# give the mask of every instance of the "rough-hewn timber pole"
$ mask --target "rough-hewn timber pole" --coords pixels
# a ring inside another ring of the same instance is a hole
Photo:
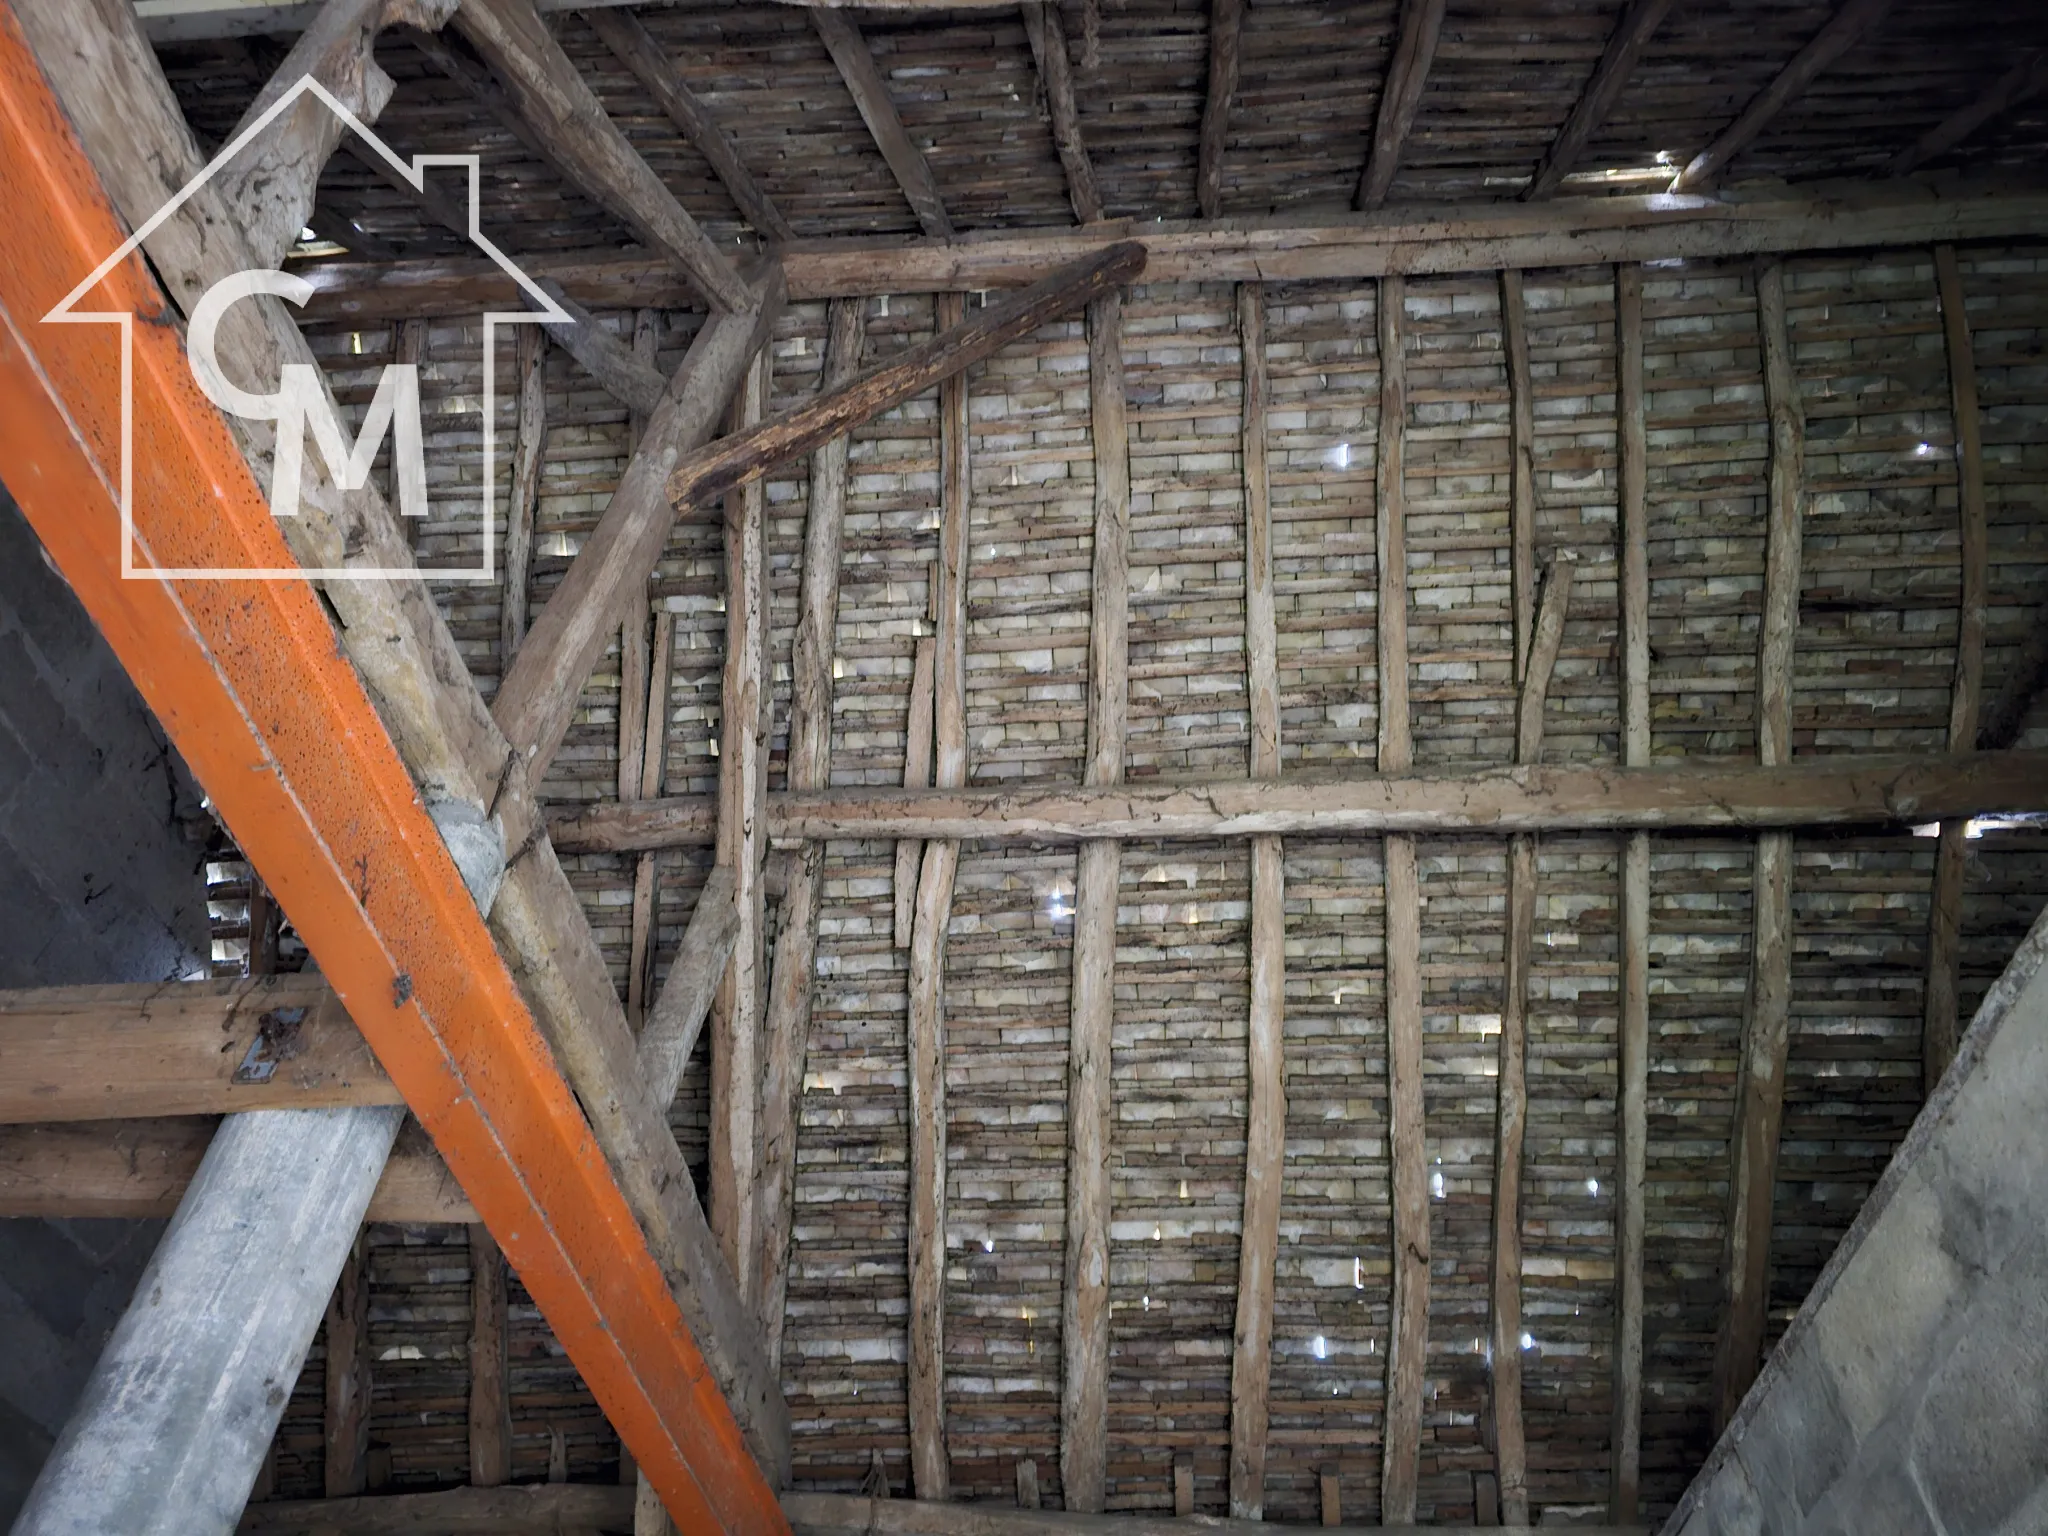
[[[1724,1427],[1759,1370],[1767,1301],[1773,1198],[1788,1046],[1791,976],[1793,839],[1788,832],[1766,832],[1757,839],[1754,868],[1751,970],[1731,1144],[1725,1306],[1716,1349],[1714,1423]],[[1767,767],[1792,758],[1793,648],[1797,630],[1802,549],[1804,426],[1786,323],[1783,269],[1774,260],[1760,265],[1756,282],[1765,392],[1771,432],[1763,604],[1756,681],[1758,758]]]
[[[1098,1513],[1104,1505],[1108,1446],[1111,1081],[1115,954],[1120,875],[1120,844],[1097,839],[1079,849],[1074,913],[1068,1090],[1068,1170],[1062,1328],[1060,1459],[1067,1508]],[[1128,556],[1130,489],[1120,297],[1113,292],[1093,302],[1088,315],[1094,485],[1093,571],[1085,783],[1094,787],[1122,782],[1127,735]]]

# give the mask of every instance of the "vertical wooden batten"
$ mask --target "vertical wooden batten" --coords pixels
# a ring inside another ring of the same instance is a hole
[[[1392,1209],[1392,1307],[1386,1378],[1381,1499],[1383,1523],[1412,1523],[1416,1503],[1428,1321],[1430,1230],[1424,1114],[1418,872],[1414,836],[1402,834],[1385,837],[1385,977]],[[1406,423],[1404,278],[1381,278],[1377,306],[1380,384],[1376,479],[1378,766],[1383,775],[1408,771],[1413,757],[1408,694],[1407,580],[1405,542],[1404,436]]]
[[[324,1395],[324,1494],[330,1499],[362,1494],[366,1489],[372,1362],[368,1338],[370,1273],[366,1235],[359,1230],[328,1305],[325,1318],[326,1357]]]
[[[1715,1427],[1724,1427],[1759,1369],[1767,1303],[1772,1209],[1788,1042],[1792,941],[1793,834],[1772,831],[1758,836],[1753,877],[1753,935],[1750,978],[1730,1156],[1730,1192],[1725,1271],[1727,1290],[1715,1361]],[[1792,756],[1793,653],[1798,623],[1802,539],[1804,426],[1787,329],[1783,269],[1775,259],[1758,267],[1756,286],[1770,446],[1765,567],[1755,696],[1759,761],[1765,766],[1784,765]]]
[[[762,1085],[757,1277],[764,1336],[771,1363],[779,1368],[796,1172],[796,1137],[800,1116],[822,893],[824,843],[807,841],[796,853],[785,892],[767,1002]],[[829,784],[841,559],[850,439],[841,435],[813,454],[797,630],[792,645],[792,686],[787,779],[791,791],[822,789]],[[832,302],[822,388],[834,387],[857,374],[865,337],[865,306],[860,299],[839,299]]]
[[[950,1473],[946,1443],[944,1368],[945,1229],[947,1140],[943,998],[944,949],[960,849],[957,840],[934,840],[925,846],[913,917],[908,980],[908,1036],[910,1112],[908,1256],[909,1310],[908,1424],[913,1488],[919,1500],[944,1501],[950,1497]],[[961,787],[967,779],[964,672],[970,508],[969,381],[957,372],[940,384],[940,550],[934,644],[934,774],[938,787]],[[937,329],[959,324],[964,316],[964,296],[946,292],[935,299]]]
[[[1522,1409],[1520,1188],[1527,1115],[1526,1030],[1536,878],[1536,842],[1527,834],[1510,839],[1501,1026],[1498,1047],[1497,1108],[1490,1289],[1492,1438],[1503,1517],[1510,1523],[1527,1522],[1526,1455]],[[1514,630],[1514,671],[1519,683],[1514,761],[1525,766],[1540,762],[1544,705],[1561,638],[1573,573],[1568,556],[1552,560],[1537,611],[1533,401],[1522,273],[1509,268],[1501,273],[1501,322],[1510,398],[1510,556]]]
[[[1935,264],[1943,320],[1956,445],[1960,532],[1957,634],[1947,749],[1957,753],[1975,750],[1982,696],[1988,573],[1988,541],[1983,454],[1973,346],[1955,247],[1937,246]],[[1961,1024],[1959,1006],[1961,919],[1967,872],[1967,822],[1951,819],[1940,824],[1931,902],[1923,1022],[1923,1078],[1925,1091],[1931,1094],[1954,1054]]]
[[[1504,1522],[1525,1525],[1529,1519],[1521,1369],[1521,1181],[1528,1106],[1526,1075],[1527,1017],[1537,884],[1536,839],[1524,833],[1510,840],[1504,975],[1497,1080],[1498,1105],[1493,1208],[1491,1295],[1492,1411],[1499,1494]],[[1525,765],[1539,764],[1545,700],[1561,643],[1572,583],[1573,560],[1561,552],[1548,565],[1541,605],[1523,661],[1518,704],[1516,762]]]
[[[1647,1096],[1650,861],[1648,833],[1633,833],[1625,840],[1621,882],[1622,964],[1617,1069],[1618,1166],[1615,1229],[1616,1286],[1609,1520],[1620,1525],[1637,1517],[1640,1471]],[[1623,761],[1629,767],[1647,766],[1651,756],[1648,622],[1647,457],[1641,267],[1626,263],[1616,268],[1617,400],[1622,539],[1620,583]]]
[[[1262,1519],[1279,1215],[1285,1156],[1284,971],[1285,928],[1283,844],[1277,835],[1252,839],[1247,1151],[1231,1383],[1230,1513],[1240,1519]],[[1281,773],[1271,518],[1265,417],[1269,397],[1262,291],[1246,283],[1237,289],[1237,319],[1242,362],[1242,453],[1246,518],[1246,629],[1247,691],[1252,729],[1250,772],[1254,779],[1277,779]]]
[[[470,1388],[467,1409],[470,1482],[475,1487],[495,1487],[509,1482],[511,1471],[510,1415],[507,1343],[507,1279],[503,1255],[485,1227],[476,1223],[468,1228],[472,1311],[468,1350]]]
[[[1077,856],[1068,1083],[1068,1164],[1062,1336],[1063,1360],[1060,1418],[1061,1474],[1067,1509],[1098,1513],[1104,1508],[1108,1434],[1111,1082],[1114,974],[1121,860],[1119,843],[1103,839],[1082,846]],[[1122,783],[1127,733],[1128,556],[1130,488],[1120,296],[1113,292],[1091,303],[1088,313],[1092,445],[1095,477],[1086,785],[1104,786]]]
[[[724,513],[727,624],[719,746],[720,763],[717,862],[733,870],[739,931],[712,1012],[710,1194],[712,1228],[743,1297],[753,1297],[755,1192],[763,963],[765,818],[768,700],[766,666],[767,596],[764,485],[758,479],[726,495]],[[764,347],[747,370],[733,413],[736,428],[751,425],[764,415],[769,389],[770,352]]]
[[[509,669],[526,631],[533,534],[546,440],[545,366],[547,351],[546,334],[537,323],[518,326],[518,391],[514,454],[507,507],[504,570],[500,616],[500,677]]]
[[[1240,66],[1244,0],[1210,0],[1207,91],[1199,136],[1197,180],[1197,204],[1202,218],[1219,218],[1222,210],[1222,183],[1231,103],[1237,89]]]

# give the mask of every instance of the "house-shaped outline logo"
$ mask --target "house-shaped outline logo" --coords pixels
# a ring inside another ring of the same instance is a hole
[[[125,579],[304,580],[432,579],[486,584],[496,580],[494,510],[496,399],[496,332],[498,325],[567,322],[571,317],[479,230],[480,178],[479,155],[419,155],[406,162],[310,74],[303,77],[235,138],[41,319],[48,324],[114,324],[121,328],[121,453],[120,474],[121,574]],[[535,301],[532,309],[485,312],[483,346],[482,561],[478,567],[320,567],[234,568],[136,566],[132,498],[133,393],[132,376],[134,314],[127,311],[77,311],[73,309],[96,285],[279,116],[308,94],[315,96],[414,189],[423,192],[425,172],[435,166],[464,166],[468,175],[468,237]]]

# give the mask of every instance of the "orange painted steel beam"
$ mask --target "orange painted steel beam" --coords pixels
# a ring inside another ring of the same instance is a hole
[[[121,579],[121,329],[111,325],[44,324],[41,317],[126,237],[8,7],[0,8],[0,384],[0,475],[308,946],[683,1530],[788,1536],[774,1493],[752,1459],[633,1216],[315,593],[306,582]],[[138,256],[129,258],[79,308],[132,312],[133,496],[138,565],[245,569],[293,563],[260,489],[222,418],[193,382],[177,320]]]

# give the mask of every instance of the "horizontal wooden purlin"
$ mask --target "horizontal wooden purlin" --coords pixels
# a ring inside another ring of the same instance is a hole
[[[72,987],[0,992],[0,1125],[208,1114],[278,1107],[315,1108],[404,1102],[333,991],[316,975],[242,980]]]
[[[790,300],[1026,286],[1061,265],[1128,238],[1146,246],[1148,281],[1355,279],[1394,274],[1430,274],[2030,237],[2048,232],[2048,196],[2036,190],[1977,187],[1945,189],[1903,183],[1834,194],[1722,200],[1670,195],[1561,199],[1522,204],[1404,209],[1315,220],[1241,219],[1194,222],[1111,221],[1070,231],[970,234],[950,239],[797,241],[780,248]],[[512,285],[495,263],[429,260],[385,264],[330,261],[294,269],[314,285],[308,321],[330,323],[471,312],[517,303]],[[539,255],[524,262],[530,274],[551,279],[592,308],[695,307],[699,302],[668,263],[644,256],[590,251]]]
[[[907,790],[864,788],[769,796],[769,835],[806,840],[924,838],[1070,840],[1105,838],[1234,838],[1268,834],[1829,827],[1927,822],[1960,816],[2048,814],[2048,751],[2011,751],[1963,757],[1814,757],[1781,767],[1701,764],[1633,769],[1609,765],[1501,767],[1460,774],[1337,778],[1017,789]],[[709,843],[715,835],[715,804],[707,797],[679,797],[557,810],[550,815],[550,839],[561,852],[628,852]]]
[[[0,1127],[0,1218],[156,1218],[172,1216],[220,1124],[214,1115]],[[406,1124],[368,1207],[367,1221],[475,1224],[480,1218],[444,1162],[415,1124]]]
[[[562,1483],[500,1488],[465,1487],[429,1493],[366,1496],[346,1499],[277,1501],[250,1505],[238,1528],[238,1536],[405,1536],[409,1533],[491,1533],[495,1536],[550,1536],[569,1531],[626,1531],[633,1528],[633,1488]],[[1143,1514],[1092,1515],[1010,1508],[997,1504],[874,1499],[853,1495],[792,1491],[782,1494],[782,1508],[796,1536],[1181,1536],[1193,1529],[1244,1536],[1272,1529],[1256,1521],[1215,1519],[1190,1520]],[[1583,1536],[1643,1536],[1644,1527],[1588,1527]],[[1431,1526],[1433,1536],[1468,1536],[1479,1527]],[[1384,1527],[1327,1527],[1335,1536],[1361,1536],[1368,1529],[1382,1536]]]

